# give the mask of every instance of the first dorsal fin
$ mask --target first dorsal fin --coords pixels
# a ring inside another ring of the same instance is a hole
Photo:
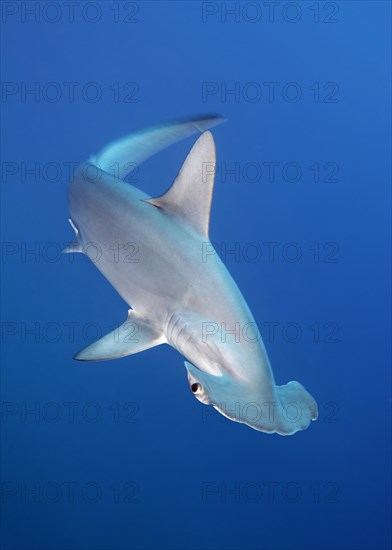
[[[199,137],[187,157],[177,177],[170,188],[161,196],[145,200],[153,205],[181,218],[203,236],[208,238],[209,221],[214,181],[216,162],[215,144],[211,133],[207,130]]]

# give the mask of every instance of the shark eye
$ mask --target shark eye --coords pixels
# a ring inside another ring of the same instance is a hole
[[[198,383],[194,383],[191,385],[191,389],[193,393],[195,393],[202,389],[202,386]]]

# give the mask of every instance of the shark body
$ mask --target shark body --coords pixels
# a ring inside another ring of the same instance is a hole
[[[77,238],[65,252],[82,252],[91,257],[98,268],[130,307],[126,321],[117,329],[78,353],[75,359],[91,361],[124,357],[167,342],[184,356],[190,388],[198,400],[205,404],[210,404],[227,417],[264,432],[288,435],[305,428],[317,417],[317,405],[312,396],[297,382],[293,381],[283,386],[276,385],[266,351],[251,312],[237,286],[217,254],[205,255],[206,245],[211,252],[208,230],[215,169],[215,145],[212,135],[207,129],[222,121],[218,117],[204,119],[153,128],[130,136],[110,145],[94,158],[79,167],[69,185],[70,221]],[[123,179],[129,171],[130,162],[138,164],[159,150],[198,131],[202,132],[192,149],[172,186],[160,197],[152,198]],[[119,178],[108,172],[113,163],[117,164]]]

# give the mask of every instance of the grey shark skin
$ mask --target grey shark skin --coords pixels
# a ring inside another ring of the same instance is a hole
[[[90,361],[124,357],[167,342],[184,356],[190,388],[200,402],[211,405],[225,416],[260,431],[288,435],[307,428],[317,417],[317,404],[311,395],[295,380],[281,387],[276,385],[267,354],[261,338],[254,330],[256,324],[249,308],[235,283],[209,241],[208,229],[215,170],[215,146],[212,134],[207,129],[223,121],[218,116],[146,129],[114,143],[78,168],[69,185],[70,221],[77,238],[65,252],[83,252],[92,258],[95,264],[130,307],[127,320],[117,329],[78,353],[75,359]],[[202,132],[192,149],[172,186],[160,197],[152,198],[124,180],[131,163],[139,163],[165,147],[196,132]],[[117,168],[116,175],[109,173],[115,164]],[[203,253],[207,248],[209,255],[203,258]]]

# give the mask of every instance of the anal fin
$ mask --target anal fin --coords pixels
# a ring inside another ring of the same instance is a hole
[[[76,240],[75,240],[67,246],[63,251],[62,249],[62,253],[83,253],[83,251],[82,247],[78,241]]]
[[[78,352],[73,358],[81,361],[94,361],[116,359],[137,353],[167,342],[165,337],[153,329],[149,323],[141,316],[134,311],[129,309],[127,320],[120,326],[97,341]]]
[[[77,252],[82,253],[83,251],[82,247],[79,241],[79,231],[75,224],[71,218],[69,218],[69,222],[71,226],[75,233],[75,237],[74,241],[67,246],[62,252],[65,253],[75,253]]]

